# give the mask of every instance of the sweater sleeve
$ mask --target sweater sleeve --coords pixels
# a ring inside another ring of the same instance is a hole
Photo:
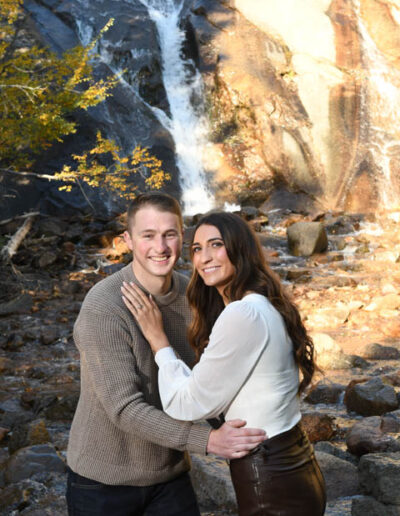
[[[91,382],[91,391],[99,400],[111,423],[128,433],[133,433],[142,439],[165,447],[205,454],[210,431],[207,426],[173,420],[167,414],[146,402],[143,392],[145,388],[138,373],[136,358],[132,350],[132,339],[138,338],[128,330],[124,320],[115,313],[99,313],[92,309],[82,309],[74,328],[74,339],[81,353],[82,373],[82,381]],[[149,360],[153,360],[150,352]]]
[[[164,410],[172,417],[187,421],[216,417],[228,407],[252,371],[265,347],[268,340],[268,328],[265,321],[251,304],[242,302],[234,302],[226,307],[216,322],[211,333],[209,343],[195,367],[191,370],[180,360],[176,356],[171,348],[165,348],[156,354],[156,361],[159,366],[159,389]]]

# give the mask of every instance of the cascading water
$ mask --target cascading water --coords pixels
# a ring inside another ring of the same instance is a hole
[[[207,139],[207,125],[201,104],[193,106],[193,99],[202,99],[202,83],[200,75],[196,70],[193,74],[193,66],[182,56],[182,50],[185,38],[184,32],[179,28],[179,19],[183,4],[183,0],[176,3],[172,0],[140,0],[143,5],[147,7],[150,17],[154,22],[158,32],[162,62],[163,80],[170,108],[171,118],[167,117],[164,112],[156,108],[151,108],[162,124],[170,131],[175,143],[178,168],[180,172],[184,209],[185,214],[193,214],[210,210],[213,206],[213,200],[207,188],[203,168],[202,157]]]
[[[364,82],[365,86],[364,101],[368,104],[367,109],[369,121],[368,131],[369,135],[369,145],[368,149],[371,153],[376,164],[379,168],[380,176],[376,178],[379,190],[378,194],[382,204],[386,210],[398,209],[400,204],[400,192],[399,177],[395,177],[393,170],[398,168],[400,161],[400,73],[395,67],[390,65],[373,40],[362,20],[359,0],[353,0],[356,9],[361,42],[363,46],[363,58],[365,67],[368,71],[368,77]]]

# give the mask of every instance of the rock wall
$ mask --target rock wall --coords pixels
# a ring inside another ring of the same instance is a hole
[[[305,0],[301,3],[290,0],[248,0],[216,1],[200,0],[193,3],[191,21],[196,31],[207,95],[211,124],[211,140],[208,169],[213,172],[216,186],[222,187],[221,196],[228,199],[240,192],[244,198],[243,186],[258,189],[260,198],[274,184],[276,203],[283,200],[276,195],[277,184],[292,191],[303,191],[325,208],[338,208],[356,211],[377,208],[383,203],[386,208],[399,205],[399,109],[400,103],[398,66],[400,54],[399,34],[400,4],[386,0]]]

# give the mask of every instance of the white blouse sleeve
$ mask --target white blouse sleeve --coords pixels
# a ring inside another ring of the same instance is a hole
[[[216,417],[228,407],[255,366],[268,341],[268,328],[265,318],[261,317],[256,307],[247,302],[239,301],[230,304],[226,307],[217,320],[211,333],[209,343],[195,367],[191,370],[180,360],[176,356],[172,348],[165,348],[156,353],[155,359],[159,367],[159,390],[164,411],[175,419],[191,421]]]

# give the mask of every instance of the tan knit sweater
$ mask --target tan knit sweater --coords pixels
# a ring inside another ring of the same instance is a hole
[[[186,451],[205,453],[210,430],[207,426],[174,420],[162,412],[158,391],[157,368],[150,348],[144,339],[133,318],[123,303],[120,288],[123,281],[136,281],[131,264],[118,272],[102,280],[91,289],[84,301],[74,328],[74,339],[81,355],[81,389],[80,398],[71,428],[67,456],[68,465],[76,473],[106,484],[146,486],[170,480],[189,469],[190,465]],[[186,329],[189,318],[189,310],[185,295],[187,279],[174,271],[172,289],[168,294],[155,298],[163,314],[165,330],[170,342],[184,361],[192,365],[194,356],[186,341]]]

